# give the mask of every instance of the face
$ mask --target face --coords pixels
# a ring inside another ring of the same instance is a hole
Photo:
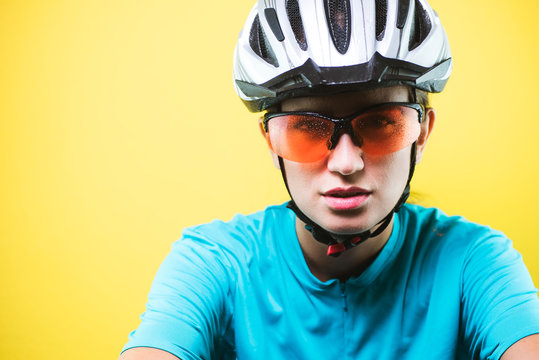
[[[341,234],[356,233],[370,229],[383,219],[393,208],[399,199],[406,185],[410,170],[411,146],[389,154],[376,156],[364,154],[348,134],[342,134],[335,148],[324,158],[316,162],[306,163],[293,162],[283,159],[288,184],[292,197],[300,209],[310,218],[328,231]],[[281,104],[281,111],[311,111],[334,117],[343,117],[380,103],[410,101],[407,87],[393,87],[369,91],[345,93],[337,95],[288,99]],[[421,132],[417,144],[417,159],[420,159],[434,120],[434,112],[428,109],[425,120],[421,126]],[[278,156],[272,153],[275,165],[279,167]]]

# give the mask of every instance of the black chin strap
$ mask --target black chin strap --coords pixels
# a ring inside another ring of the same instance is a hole
[[[395,207],[378,223],[372,228],[363,232],[354,234],[338,234],[332,233],[324,229],[312,220],[300,210],[293,200],[287,181],[283,158],[279,157],[279,162],[282,176],[287,190],[291,198],[287,205],[287,207],[294,211],[297,217],[306,224],[305,227],[312,235],[316,240],[328,246],[327,255],[337,257],[345,251],[361,243],[370,238],[381,234],[391,222],[394,213],[398,212],[410,195],[410,183],[415,169],[416,155],[416,143],[414,142],[411,149],[410,170],[408,180],[404,190]],[[377,230],[372,231],[378,225]]]

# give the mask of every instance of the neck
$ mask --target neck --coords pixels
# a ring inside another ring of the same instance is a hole
[[[347,250],[336,258],[327,256],[327,246],[315,240],[310,232],[305,229],[305,224],[296,217],[296,230],[300,245],[306,262],[312,274],[321,281],[326,281],[332,279],[337,279],[344,281],[353,276],[359,276],[374,260],[387,242],[392,231],[393,225],[393,218],[389,225],[383,232],[376,236],[368,239],[355,247]]]

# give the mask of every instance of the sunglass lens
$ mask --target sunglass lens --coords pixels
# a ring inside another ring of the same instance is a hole
[[[328,142],[331,136],[333,129],[333,123],[329,120],[310,115],[298,114],[288,114],[271,118],[268,122],[268,140],[274,152],[286,159],[297,162],[313,162],[321,159],[328,153]]]
[[[401,150],[416,141],[420,133],[420,128],[418,111],[410,107],[399,105],[389,105],[366,112],[360,115],[351,122],[356,136],[362,138],[362,149],[366,154],[378,156],[387,154]]]

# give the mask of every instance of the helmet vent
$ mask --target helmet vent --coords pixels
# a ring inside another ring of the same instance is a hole
[[[399,0],[398,3],[398,8],[397,23],[396,27],[402,30],[404,27],[407,17],[411,0]]]
[[[379,42],[383,39],[385,31],[387,20],[387,0],[376,0],[376,38]]]
[[[347,52],[350,43],[351,31],[351,12],[349,0],[325,0],[324,3],[325,4],[326,16],[331,36],[334,44],[339,53],[344,54]]]
[[[286,0],[286,9],[290,24],[295,37],[298,44],[302,51],[306,51],[308,47],[305,34],[299,7],[297,0]]]
[[[267,22],[278,41],[282,42],[285,38],[281,28],[280,25],[276,11],[274,8],[265,8],[264,12]]]
[[[415,11],[414,16],[413,29],[411,35],[409,46],[410,51],[418,47],[425,39],[428,35],[432,27],[431,19],[430,19],[429,15],[419,0],[415,0]]]
[[[257,14],[251,27],[249,38],[249,43],[253,51],[267,62],[273,66],[278,67],[278,62],[270,46],[268,46],[266,36],[262,28],[260,22],[259,17]]]

